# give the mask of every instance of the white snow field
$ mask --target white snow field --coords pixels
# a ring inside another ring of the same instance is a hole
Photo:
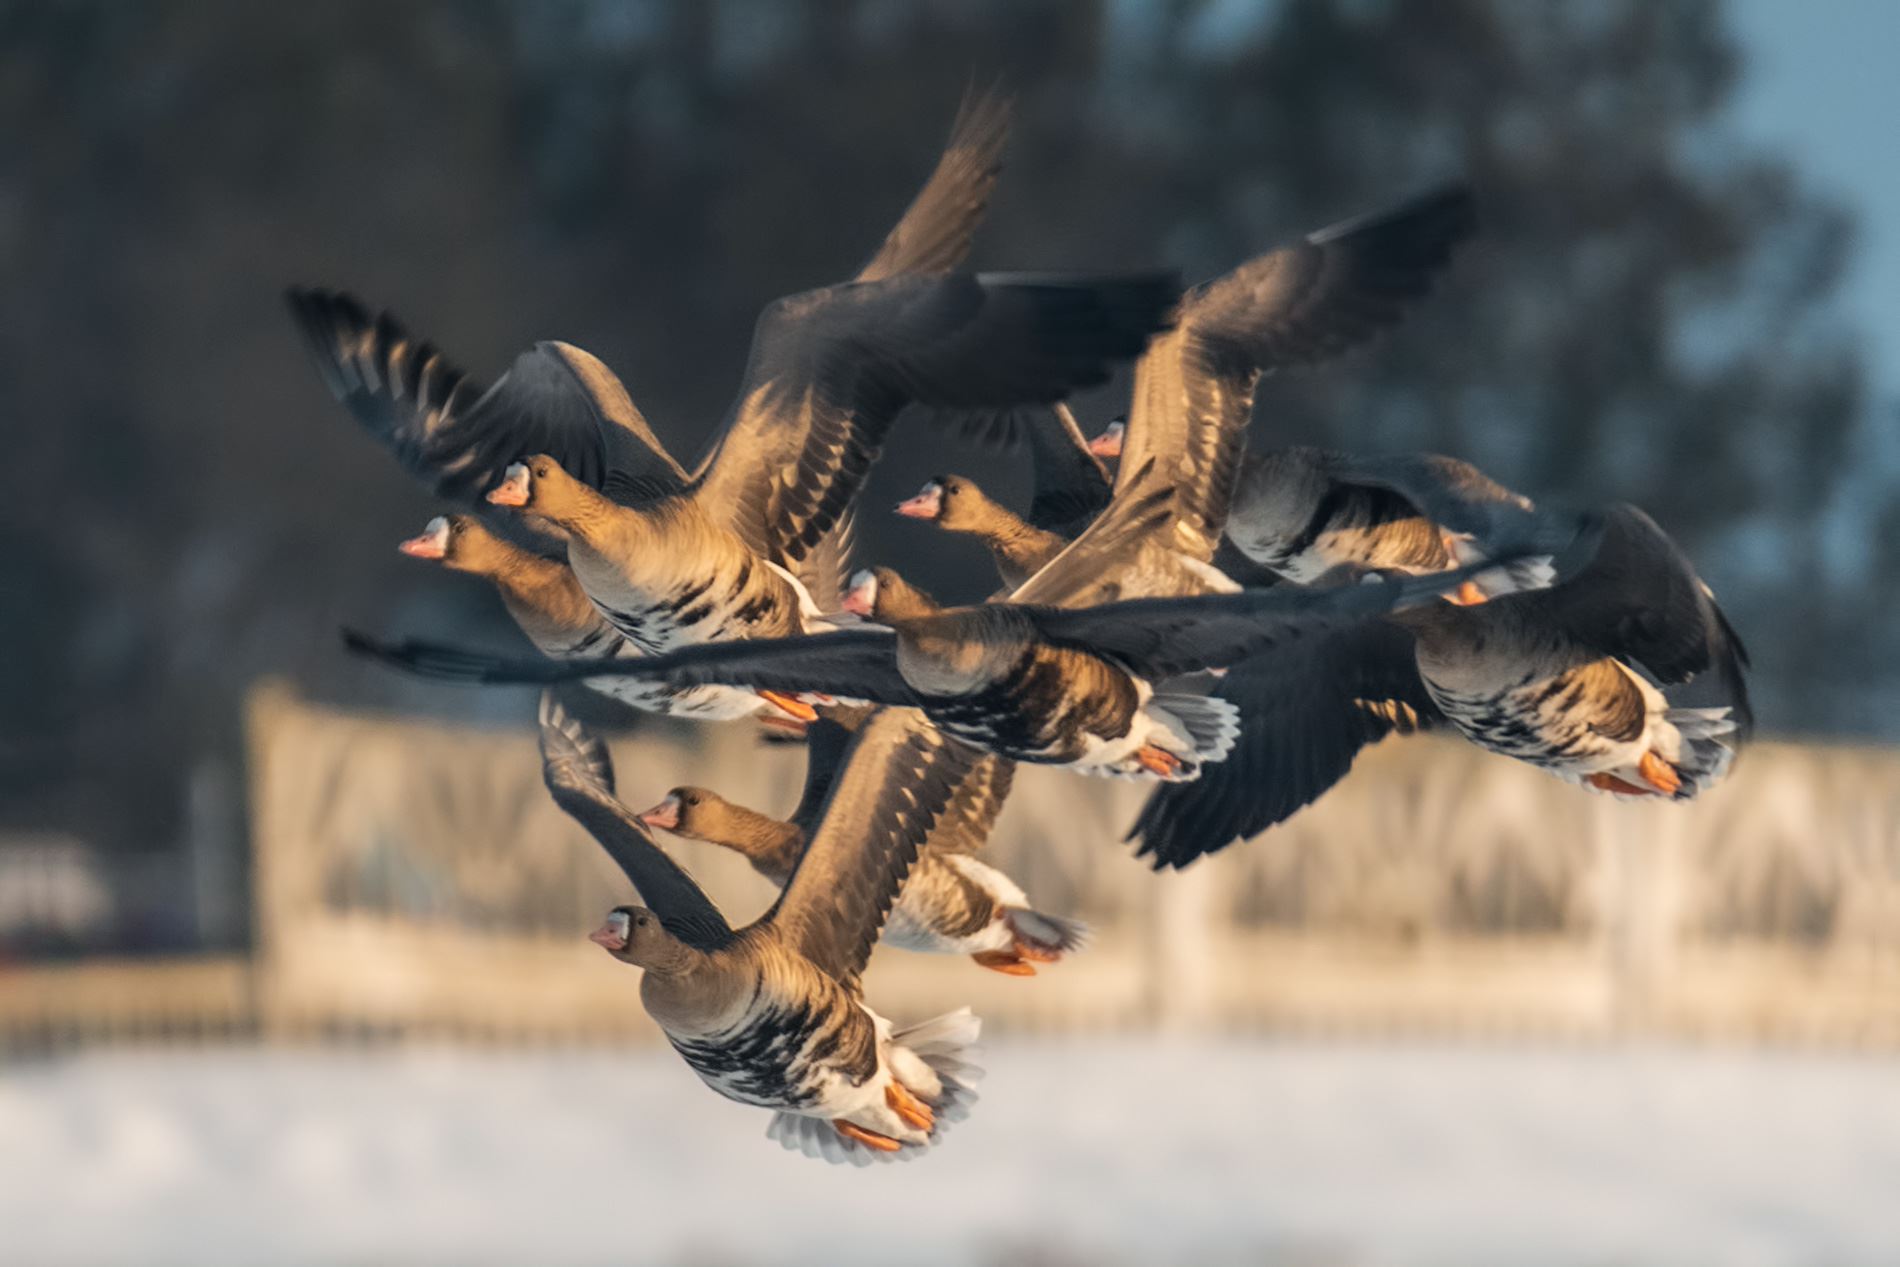
[[[1900,1263],[1900,1064],[1885,1058],[1671,1047],[1554,1047],[1114,1037],[1006,1041],[989,1046],[982,1103],[932,1158],[869,1170],[835,1169],[780,1150],[763,1138],[766,1114],[717,1100],[666,1050],[495,1053],[448,1049],[123,1051],[0,1068],[0,1262],[12,1265],[565,1264],[1247,1264],[1352,1267],[1359,1264],[1877,1267]]]

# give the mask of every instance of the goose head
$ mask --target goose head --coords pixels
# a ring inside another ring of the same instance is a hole
[[[722,811],[731,808],[722,798],[705,788],[690,786],[672,788],[659,803],[637,816],[645,826],[663,829],[692,839],[709,839],[718,834],[715,824]]]
[[[506,569],[523,552],[489,532],[474,516],[463,514],[433,517],[419,535],[398,544],[400,552],[410,557],[431,561],[453,570],[484,575],[494,575]]]
[[[987,526],[995,507],[973,481],[957,475],[939,475],[928,481],[916,495],[898,504],[895,510],[898,515],[933,522],[945,531],[966,533],[980,532]]]
[[[686,947],[664,928],[659,918],[649,909],[636,906],[619,906],[610,911],[601,927],[589,935],[589,939],[602,947],[616,959],[638,967],[663,970],[680,962],[685,957]]]
[[[934,614],[941,609],[930,596],[908,583],[891,568],[878,567],[859,570],[853,575],[842,601],[843,610],[861,618],[879,623],[925,617]]]
[[[1087,447],[1089,452],[1097,457],[1105,459],[1119,459],[1122,453],[1126,426],[1125,417],[1118,417],[1112,421],[1102,433],[1090,441]]]
[[[588,508],[597,495],[591,488],[574,478],[549,455],[536,455],[507,466],[502,480],[486,495],[490,503],[531,513],[557,523]]]

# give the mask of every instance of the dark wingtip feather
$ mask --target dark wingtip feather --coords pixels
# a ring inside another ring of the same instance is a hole
[[[538,710],[539,737],[544,779],[551,792],[579,788],[609,798],[615,794],[615,778],[610,753],[604,741],[568,712],[552,690],[542,692]]]
[[[1388,249],[1430,247],[1446,250],[1474,234],[1479,226],[1476,196],[1464,181],[1452,181],[1392,205],[1329,225],[1307,236],[1309,242],[1318,245],[1353,237]]]

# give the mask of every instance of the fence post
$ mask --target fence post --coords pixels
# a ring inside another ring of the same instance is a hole
[[[1204,1028],[1212,1015],[1214,959],[1212,933],[1214,918],[1214,870],[1205,860],[1184,870],[1153,875],[1149,949],[1146,977],[1147,1010],[1155,1030],[1177,1034]]]

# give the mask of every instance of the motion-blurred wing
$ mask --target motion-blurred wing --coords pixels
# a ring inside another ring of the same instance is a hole
[[[1360,750],[1392,733],[1410,733],[1443,720],[1419,676],[1411,633],[1390,622],[1376,619],[1280,646],[1234,665],[1211,693],[1236,705],[1245,723],[1227,759],[1207,767],[1194,783],[1162,786],[1151,795],[1130,834],[1157,869],[1182,866],[1277,824],[1320,797],[1347,774]]]
[[[857,281],[875,281],[899,275],[941,275],[959,266],[967,256],[973,238],[984,217],[1001,169],[1001,157],[1010,133],[1011,105],[1007,97],[994,90],[968,93],[961,104],[943,153],[930,177],[876,253],[857,274]]]
[[[523,353],[494,385],[486,388],[460,370],[431,344],[413,337],[389,312],[373,315],[353,296],[326,290],[291,288],[286,297],[308,348],[330,391],[372,435],[389,447],[406,470],[429,486],[437,496],[485,511],[484,495],[510,463],[535,452],[551,454],[572,476],[634,502],[678,491],[686,480],[610,370],[594,356],[565,342],[543,342]]]
[[[810,551],[855,498],[896,414],[910,401],[955,410],[1054,401],[1075,388],[1105,382],[1113,362],[1138,354],[1173,302],[1174,281],[1162,275],[1087,280],[955,275],[851,283],[781,299],[764,310],[755,333],[749,365],[728,425],[692,491],[701,506],[764,557],[791,568]]]
[[[545,683],[623,677],[664,682],[676,689],[702,685],[724,685],[793,694],[808,692],[878,703],[909,704],[915,699],[896,668],[895,637],[886,629],[869,628],[775,639],[739,640],[688,646],[659,655],[627,658],[579,658],[557,661],[498,656],[416,639],[387,643],[349,629],[343,634],[348,650],[421,677],[468,683]]]
[[[1184,295],[1174,330],[1157,340],[1138,365],[1122,460],[1124,476],[1153,458],[1178,492],[1168,544],[1204,562],[1211,558],[1224,527],[1258,378],[1281,368],[1321,362],[1356,346],[1399,321],[1408,302],[1422,296],[1476,224],[1470,191],[1456,185],[1417,198],[1397,207],[1320,230],[1295,245],[1261,256]]]
[[[1487,569],[1481,565],[1422,577],[1391,577],[1360,583],[1307,588],[1287,586],[1173,598],[1147,598],[1083,608],[1022,607],[1044,638],[1113,659],[1151,681],[1212,668],[1227,667],[1279,645],[1422,603],[1440,601],[1439,596]]]
[[[611,759],[604,743],[566,712],[550,691],[542,694],[539,717],[544,780],[556,804],[591,833],[639,891],[641,902],[652,910],[671,934],[690,945],[707,950],[729,941],[733,933],[725,919],[685,870],[672,860],[654,841],[638,817],[615,797]]]

